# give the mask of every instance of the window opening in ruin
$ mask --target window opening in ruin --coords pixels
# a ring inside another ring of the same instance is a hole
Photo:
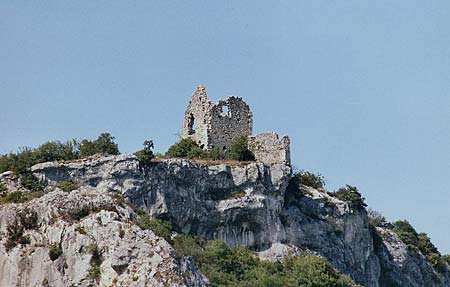
[[[194,114],[190,114],[188,121],[188,134],[191,135],[195,133],[195,119],[193,115]]]
[[[221,107],[221,116],[230,116],[230,111],[228,106],[224,105],[222,106]]]

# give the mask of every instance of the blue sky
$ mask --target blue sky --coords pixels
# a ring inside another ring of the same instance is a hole
[[[324,173],[331,191],[347,183],[358,186],[371,207],[382,212],[390,220],[409,219],[419,231],[427,232],[442,252],[450,254],[450,151],[450,1],[309,1],[7,1],[0,2],[0,154],[13,151],[22,146],[36,146],[46,141],[96,137],[100,132],[107,131],[114,135],[123,154],[140,149],[144,139],[154,139],[157,151],[165,151],[176,139],[188,100],[197,85],[203,82],[211,99],[217,100],[228,95],[242,95],[254,112],[254,132],[274,131],[291,136],[294,167]]]

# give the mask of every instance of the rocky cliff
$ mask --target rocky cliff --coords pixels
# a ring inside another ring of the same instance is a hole
[[[25,204],[7,204],[0,207],[0,232],[4,234],[24,207],[36,211],[38,226],[24,230],[31,243],[6,250],[4,243],[0,245],[0,286],[42,286],[45,282],[49,286],[89,286],[90,263],[96,255],[85,248],[94,244],[101,252],[99,263],[103,271],[99,281],[105,286],[164,286],[207,286],[207,280],[194,266],[188,258],[177,258],[170,244],[150,231],[143,231],[133,224],[134,211],[114,198],[119,194],[154,217],[169,220],[176,232],[200,235],[209,239],[221,239],[231,246],[244,246],[256,251],[260,257],[269,260],[277,260],[284,256],[305,253],[317,254],[328,258],[338,270],[349,275],[358,283],[368,287],[389,286],[450,286],[448,267],[438,272],[418,253],[411,253],[400,239],[387,227],[370,227],[365,209],[355,208],[324,191],[291,182],[291,168],[283,163],[266,166],[261,163],[231,164],[216,162],[198,162],[179,159],[162,159],[143,167],[132,154],[88,159],[65,163],[45,163],[32,166],[32,172],[45,186],[46,194]],[[58,183],[69,180],[77,184],[77,190],[67,193],[58,189]],[[0,177],[10,191],[21,187],[7,173]],[[78,221],[69,218],[75,208],[89,211],[89,215]],[[60,244],[62,255],[53,261],[49,257],[49,247]]]

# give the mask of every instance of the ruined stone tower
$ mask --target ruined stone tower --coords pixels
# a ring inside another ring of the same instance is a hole
[[[192,96],[185,112],[183,127],[181,131],[181,138],[192,138],[203,150],[209,150],[213,148],[218,148],[222,150],[228,150],[231,146],[233,140],[239,136],[244,136],[248,137],[249,148],[254,154],[256,159],[266,164],[277,164],[281,163],[290,165],[290,141],[288,136],[284,136],[280,139],[277,134],[273,132],[268,132],[252,136],[253,118],[250,108],[240,97],[231,96],[214,104],[208,99],[204,85],[199,85]]]
[[[239,136],[251,136],[253,123],[252,118],[252,114],[248,105],[239,97],[229,97],[214,104],[208,99],[205,87],[200,84],[192,96],[185,113],[184,122],[181,132],[181,138],[191,137],[202,149],[210,149],[216,147],[225,150],[229,148],[233,139]]]

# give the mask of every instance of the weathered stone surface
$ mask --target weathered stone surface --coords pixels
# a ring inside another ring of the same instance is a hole
[[[248,137],[250,149],[254,152],[256,159],[268,165],[275,164],[290,164],[290,142],[289,137],[285,136],[279,139],[277,133],[269,132],[252,136],[253,120],[253,116],[248,105],[239,97],[232,96],[219,101],[214,105],[207,97],[205,86],[199,85],[192,96],[185,113],[183,127],[181,131],[181,138],[191,138],[202,148],[208,150],[215,148],[222,150],[226,150],[230,148],[234,139],[240,136]]]
[[[29,209],[37,212],[38,229],[26,230],[25,235],[29,236],[31,242],[25,245],[20,244],[7,252],[4,245],[7,236],[2,236],[0,243],[0,286],[95,286],[94,281],[88,277],[92,255],[89,251],[89,246],[96,245],[101,255],[100,276],[97,281],[102,286],[206,286],[206,280],[193,266],[187,258],[178,259],[173,249],[164,239],[157,236],[150,231],[144,231],[130,222],[134,212],[126,206],[117,203],[107,194],[90,187],[83,187],[79,190],[68,193],[56,190],[26,204]],[[8,204],[0,207],[0,233],[6,234],[6,227],[12,224],[17,211],[24,205]],[[92,213],[79,221],[67,219],[66,212],[88,206],[92,208],[107,208]],[[54,243],[61,244],[62,254],[53,262],[49,256],[49,246]]]
[[[232,246],[247,246],[257,251],[260,257],[269,260],[279,260],[285,255],[316,254],[328,258],[339,271],[350,275],[359,283],[367,287],[418,286],[450,286],[448,271],[437,271],[419,254],[410,253],[392,231],[386,228],[370,229],[365,209],[355,209],[324,191],[302,186],[295,188],[288,184],[291,170],[288,164],[265,165],[259,162],[242,165],[202,163],[179,159],[164,159],[143,168],[132,154],[99,158],[93,158],[70,163],[47,163],[34,166],[32,170],[50,190],[54,189],[58,181],[70,179],[80,184],[79,190],[67,194],[57,190],[27,204],[39,213],[39,231],[29,231],[33,235],[31,245],[17,247],[8,253],[0,253],[0,275],[1,280],[14,285],[19,271],[25,286],[33,286],[28,279],[42,273],[54,282],[82,282],[89,265],[90,255],[74,251],[94,241],[106,251],[102,265],[103,274],[101,281],[106,286],[116,278],[124,286],[141,286],[133,280],[135,274],[158,287],[162,284],[157,274],[170,274],[169,286],[202,286],[205,281],[189,261],[176,261],[171,248],[166,242],[149,231],[141,231],[127,220],[134,215],[132,211],[115,203],[110,194],[114,192],[120,193],[153,216],[170,220],[177,232],[197,234],[212,239],[222,239]],[[97,206],[115,205],[117,210],[95,212],[78,223],[67,222],[60,217],[65,211],[86,204]],[[63,244],[63,257],[69,268],[58,260],[49,263],[47,245],[62,240]],[[13,220],[17,205],[0,206],[0,232],[4,232],[5,226]],[[89,236],[78,235],[74,230],[80,223],[85,227]],[[123,239],[117,238],[121,228],[127,233]],[[57,274],[69,269],[72,273]],[[126,265],[127,272],[121,272]],[[5,251],[1,245],[0,252]]]
[[[248,142],[249,148],[254,154],[256,159],[268,165],[272,164],[283,163],[289,165],[291,164],[290,159],[290,140],[288,136],[284,136],[280,139],[276,133],[272,132],[265,132],[267,133],[262,133],[255,136],[248,136]]]
[[[239,136],[246,136],[251,135],[253,123],[252,114],[248,105],[239,97],[229,97],[214,104],[208,99],[205,87],[201,85],[198,86],[191,99],[185,113],[184,122],[180,137],[185,138],[190,137],[204,149],[210,149],[215,147],[224,150],[229,148],[233,139]]]
[[[1,173],[0,176],[0,183],[2,183],[5,187],[7,192],[11,192],[19,190],[23,187],[22,186],[19,181],[17,176],[12,172],[10,171],[6,171],[8,172]]]

